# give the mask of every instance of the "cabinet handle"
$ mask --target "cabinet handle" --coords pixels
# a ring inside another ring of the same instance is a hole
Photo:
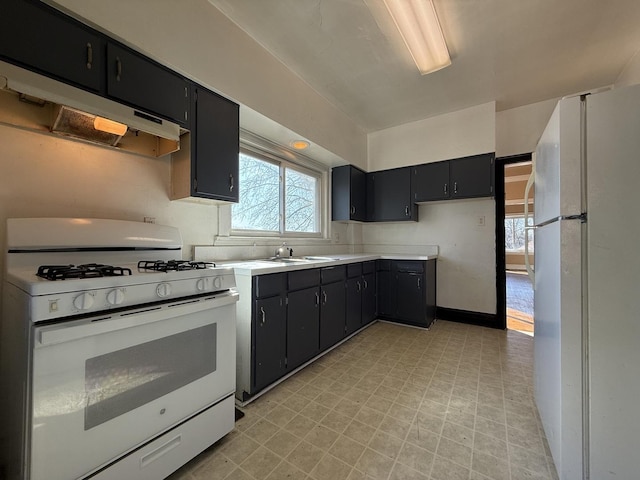
[[[261,325],[264,325],[266,322],[266,312],[265,312],[263,307],[260,307],[261,314],[262,318],[261,321]]]
[[[229,191],[232,192],[234,188],[234,179],[233,174],[229,174]]]
[[[351,215],[354,215],[356,212],[356,207],[352,205],[350,211]]]
[[[405,206],[405,214],[406,216],[410,216],[410,211],[409,206]]]
[[[122,63],[119,57],[116,57],[116,79],[117,81],[121,81],[122,69]]]
[[[359,281],[357,281],[357,291],[361,291],[361,282]]]
[[[326,291],[323,291],[323,305],[326,305],[327,301],[327,295]]]
[[[448,185],[446,182],[444,185],[444,195],[448,195]]]
[[[364,284],[364,289],[368,289],[368,284],[367,280],[363,280]]]
[[[457,182],[454,182],[454,194],[457,194]]]
[[[421,277],[418,277],[417,280],[417,287],[420,288],[421,288]]]
[[[87,62],[86,66],[88,70],[92,68],[93,58],[93,52],[92,45],[91,43],[87,43]]]
[[[315,294],[315,302],[316,308],[319,304],[319,295],[317,291]]]

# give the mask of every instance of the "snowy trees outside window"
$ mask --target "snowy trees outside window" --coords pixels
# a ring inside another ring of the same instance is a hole
[[[289,233],[317,235],[321,233],[320,210],[320,175],[283,162],[269,161],[242,153],[240,153],[239,174],[240,194],[239,203],[232,206],[232,229],[237,230],[259,232],[265,234],[284,234]]]

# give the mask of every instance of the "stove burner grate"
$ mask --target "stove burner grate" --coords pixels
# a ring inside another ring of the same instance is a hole
[[[120,267],[93,263],[91,264],[85,264],[76,266],[72,265],[47,265],[39,266],[36,275],[47,280],[54,280],[77,279],[130,275],[132,275],[131,269]]]
[[[159,260],[155,261],[138,261],[138,269],[142,270],[159,271],[163,272],[172,271],[182,271],[215,267],[215,263],[209,262],[196,262],[184,260],[170,260],[168,261]]]

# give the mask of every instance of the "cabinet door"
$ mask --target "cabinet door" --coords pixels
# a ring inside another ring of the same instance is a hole
[[[424,326],[429,326],[426,317],[426,302],[424,286],[424,274],[415,272],[396,272],[396,317],[400,320],[405,320],[409,322]]]
[[[381,171],[370,174],[368,186],[373,188],[373,193],[369,197],[373,203],[373,221],[417,221],[417,208],[414,203],[411,193],[411,167],[403,168]]]
[[[450,162],[451,193],[452,198],[466,198],[490,196],[494,195],[493,189],[494,177],[494,154],[484,154],[452,160]]]
[[[133,51],[112,43],[107,43],[107,93],[109,97],[114,98],[130,105],[171,120],[186,127],[189,121],[189,107],[190,99],[188,82],[180,76],[145,57]]]
[[[332,168],[332,220],[337,221],[346,221],[350,220],[359,221],[366,221],[366,173],[363,171],[351,165]]]
[[[253,326],[254,330],[254,369],[253,383],[254,391],[258,391],[281,377],[285,373],[286,341],[286,310],[283,297],[278,296],[255,301],[254,318]]]
[[[320,350],[324,350],[335,344],[345,336],[345,305],[346,297],[344,280],[321,286],[320,328]]]
[[[3,0],[0,4],[0,56],[11,62],[38,72],[95,92],[100,90],[104,72],[104,39],[95,32],[72,19],[39,2],[20,0]]]
[[[193,176],[192,188],[194,196],[233,202],[238,202],[239,196],[238,172],[239,168],[239,109],[238,105],[212,92],[199,88],[196,93],[195,112],[195,146],[192,152]]]
[[[361,277],[356,277],[347,279],[346,286],[346,334],[349,335],[361,327],[362,323],[362,282]]]
[[[395,286],[394,279],[392,272],[388,270],[379,270],[376,277],[377,281],[377,313],[382,316],[395,316],[395,294],[394,290]]]
[[[420,165],[412,168],[412,187],[415,202],[421,202],[448,199],[450,196],[449,178],[450,174],[449,170],[450,166],[447,160],[442,162],[438,162]]]
[[[287,327],[287,368],[291,371],[314,356],[319,352],[319,306],[320,298],[318,286],[288,293]]]
[[[370,273],[363,275],[362,280],[363,283],[362,288],[362,324],[365,325],[375,320],[376,316],[376,277],[375,273]]]

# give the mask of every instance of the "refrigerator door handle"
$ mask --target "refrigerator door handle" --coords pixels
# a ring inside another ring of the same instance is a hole
[[[524,253],[525,265],[527,273],[533,285],[535,286],[535,273],[530,263],[529,256],[529,250],[528,246],[529,242],[529,230],[537,228],[528,226],[529,214],[529,193],[531,188],[535,182],[535,152],[532,156],[532,170],[526,185],[524,195],[524,220],[525,224]]]

